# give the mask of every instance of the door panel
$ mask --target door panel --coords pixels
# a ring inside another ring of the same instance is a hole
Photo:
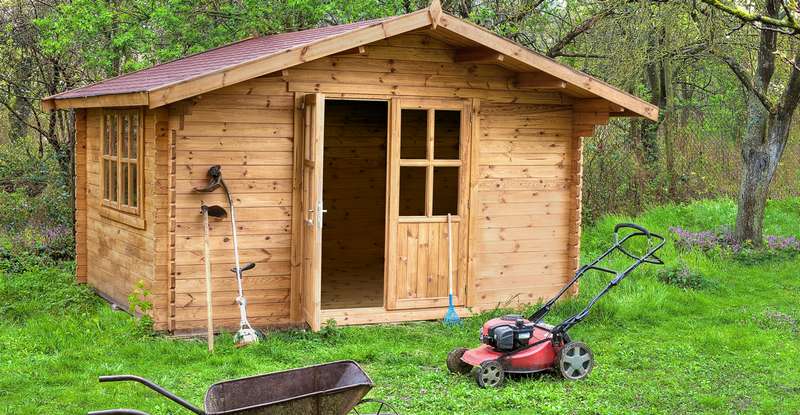
[[[467,239],[467,219],[469,215],[469,138],[471,133],[470,110],[469,103],[459,100],[407,100],[397,98],[392,100],[390,127],[389,187],[388,191],[389,215],[387,234],[387,276],[386,309],[407,309],[437,307],[446,307],[448,303],[448,240],[447,217],[434,208],[435,193],[447,191],[435,180],[434,173],[450,168],[458,167],[457,183],[448,187],[458,212],[452,212],[452,251],[454,304],[463,305],[466,299]],[[459,159],[453,159],[452,152],[445,158],[435,158],[436,130],[436,110],[447,111],[449,116],[455,111],[461,111],[461,122],[449,130],[459,129],[460,145],[458,152]],[[425,181],[414,180],[413,188],[409,188],[411,181],[403,182],[409,175],[401,173],[401,169],[421,169],[425,170]],[[425,151],[407,152],[416,158],[410,159],[401,157],[402,137],[412,140],[413,148],[426,147]],[[410,199],[424,193],[424,209],[408,209],[407,205],[418,205]],[[403,122],[402,118],[404,113],[415,118],[415,123]],[[415,212],[413,216],[400,216],[401,211]],[[403,128],[423,130],[403,133]],[[420,139],[427,140],[426,146],[419,143]],[[451,176],[450,183],[454,183],[456,176]]]
[[[414,308],[448,306],[448,246],[447,223],[398,223],[398,247],[396,281],[396,308]],[[453,254],[454,304],[462,304],[464,283],[459,280],[463,275],[459,271],[458,254],[461,250],[459,235],[460,223],[452,223],[453,239]]]
[[[303,285],[301,293],[301,307],[304,318],[313,331],[318,331],[320,327],[321,285],[322,225],[324,211],[322,205],[324,121],[324,96],[320,94],[306,94],[304,113],[303,144],[302,207],[303,216],[302,239],[302,265]]]

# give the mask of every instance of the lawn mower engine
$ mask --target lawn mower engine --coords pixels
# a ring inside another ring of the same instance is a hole
[[[481,330],[480,341],[498,351],[505,352],[513,351],[528,345],[535,328],[534,324],[520,315],[507,315],[502,317],[489,320],[483,326]]]

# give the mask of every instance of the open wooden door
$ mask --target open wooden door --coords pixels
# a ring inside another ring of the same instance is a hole
[[[322,205],[323,201],[322,193],[323,182],[324,96],[318,93],[306,95],[304,105],[302,188],[302,210],[303,214],[302,241],[302,276],[301,307],[303,316],[313,331],[318,331],[320,327],[321,289],[322,230],[324,209]]]
[[[454,305],[463,305],[466,299],[469,198],[471,115],[470,102],[461,100],[395,98],[392,102],[390,125],[390,135],[388,204],[387,243],[386,308],[390,310],[444,307],[448,306],[448,238],[452,244],[453,282]],[[452,216],[452,235],[448,234],[447,213]]]

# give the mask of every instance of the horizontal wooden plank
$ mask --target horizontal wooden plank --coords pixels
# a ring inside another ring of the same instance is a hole
[[[224,137],[214,136],[210,137],[188,136],[180,136],[176,142],[177,149],[184,151],[191,150],[214,151],[276,151],[281,152],[292,151],[293,147],[293,138],[285,137]]]
[[[292,152],[288,151],[281,152],[273,151],[212,151],[178,150],[176,153],[176,163],[180,165],[238,165],[247,166],[270,165],[292,165]]]
[[[264,277],[250,276],[245,275],[242,281],[245,294],[251,290],[289,289],[290,279],[289,275]],[[182,293],[205,293],[205,278],[199,278],[197,279],[175,279],[175,292],[179,294]],[[232,277],[226,278],[217,277],[212,280],[212,292],[227,292],[237,290],[237,285],[236,278]]]
[[[285,220],[257,220],[251,221],[237,220],[237,235],[271,235],[289,233],[291,230],[291,221],[287,219]],[[175,233],[177,237],[188,236],[203,236],[203,227],[201,221],[191,222],[177,222]],[[224,221],[211,221],[210,226],[210,236],[231,236],[231,228],[229,219]],[[198,218],[191,216],[186,218],[195,220]]]

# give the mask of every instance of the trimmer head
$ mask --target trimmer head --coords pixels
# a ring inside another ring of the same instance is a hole
[[[251,328],[241,328],[234,336],[234,345],[238,348],[244,347],[251,344],[259,342],[265,338],[264,334],[258,330]]]
[[[221,186],[222,182],[221,169],[221,165],[215,165],[210,168],[208,172],[209,182],[207,186],[202,188],[195,187],[193,191],[204,193],[208,193],[212,192]]]

